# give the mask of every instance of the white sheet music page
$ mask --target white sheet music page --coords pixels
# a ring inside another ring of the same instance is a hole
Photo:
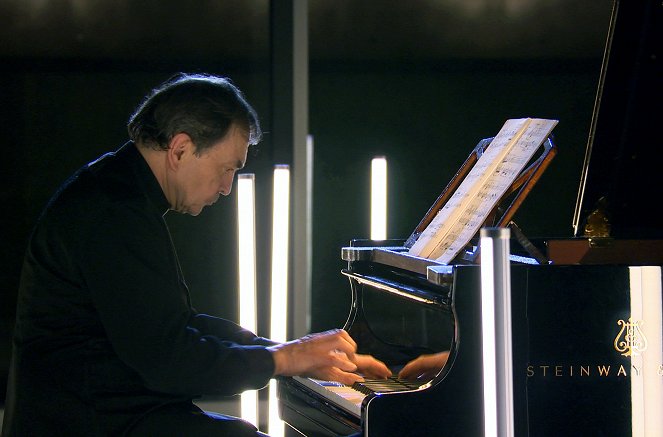
[[[448,201],[440,210],[408,252],[412,255],[432,259],[442,263],[449,263],[468,243],[477,232],[497,203],[523,170],[558,122],[557,120],[524,118],[507,120],[501,129]]]

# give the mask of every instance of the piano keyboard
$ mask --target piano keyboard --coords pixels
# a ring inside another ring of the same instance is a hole
[[[361,405],[364,398],[371,393],[379,393],[414,390],[419,388],[420,384],[399,379],[395,376],[385,379],[367,379],[363,382],[354,383],[351,387],[337,382],[317,380],[308,378],[294,377],[298,382],[305,386],[324,398],[328,400],[359,418],[361,415]]]

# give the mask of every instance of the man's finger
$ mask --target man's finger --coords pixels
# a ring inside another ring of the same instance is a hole
[[[343,371],[348,372],[355,372],[357,369],[357,365],[351,360],[348,357],[345,353],[341,351],[335,350],[330,353],[331,361],[330,365],[338,368]]]

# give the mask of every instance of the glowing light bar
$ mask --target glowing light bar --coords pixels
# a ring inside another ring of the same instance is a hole
[[[663,334],[660,329],[663,324],[663,290],[660,266],[633,266],[629,268],[630,286],[630,317],[627,322],[632,323],[629,339],[631,366],[630,378],[631,386],[631,410],[632,436],[638,436],[663,435],[663,418],[660,413],[663,409],[663,382],[661,362],[663,355]]]
[[[288,165],[276,165],[274,172],[272,251],[271,292],[272,301],[270,339],[282,342],[287,341],[288,275],[289,229],[289,204],[290,174]]]
[[[253,332],[257,332],[256,309],[256,250],[255,227],[255,174],[239,174],[237,186],[238,255],[239,301],[239,322],[241,326]],[[241,417],[257,426],[258,422],[258,404],[257,393],[254,389],[242,393],[240,399]]]
[[[287,341],[288,301],[288,266],[289,247],[290,171],[288,165],[276,165],[274,171],[273,200],[272,256],[271,277],[271,303],[270,338],[276,341],[283,342]],[[276,396],[276,380],[271,380],[269,387],[269,429],[268,434],[273,437],[279,437],[284,435],[284,425],[278,414],[278,404]]]
[[[383,240],[387,238],[387,162],[385,157],[377,157],[372,160],[371,169],[371,223],[370,238],[374,240]]]
[[[481,294],[483,373],[484,417],[485,436],[510,437],[514,436],[513,407],[511,321],[509,246],[510,231],[506,228],[485,228],[480,230],[481,280]]]

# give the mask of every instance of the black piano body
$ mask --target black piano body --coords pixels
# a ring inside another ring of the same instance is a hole
[[[662,150],[658,107],[663,95],[661,60],[663,5],[658,0],[634,1],[615,0],[573,222],[573,239],[544,241],[536,247],[547,252],[550,263],[521,258],[511,261],[511,293],[514,430],[515,436],[663,436],[663,330],[661,294],[661,266],[663,262],[663,223],[652,204],[659,202],[663,176],[656,156]],[[342,253],[354,298],[345,327],[357,341],[360,352],[376,355],[397,372],[405,363],[420,356],[449,351],[448,361],[430,378],[423,379],[414,388],[377,390],[361,397],[358,406],[315,382],[301,378],[282,378],[277,382],[281,416],[291,427],[308,436],[352,435],[377,436],[484,436],[481,325],[480,265],[457,263],[448,266],[406,255],[408,242],[356,241]],[[599,216],[600,233],[589,218]]]
[[[663,404],[663,359],[661,355],[661,268],[656,266],[600,265],[534,265],[527,262],[511,262],[514,416],[515,436],[632,436],[649,420],[657,422],[663,432],[660,408]],[[483,435],[483,406],[480,267],[476,265],[442,265],[429,260],[408,256],[402,248],[371,246],[371,242],[357,241],[342,251],[349,267],[342,273],[349,278],[353,295],[351,312],[345,326],[358,343],[359,352],[375,355],[396,372],[406,363],[422,354],[450,351],[446,364],[430,379],[418,380],[418,387],[371,393],[364,397],[359,409],[353,412],[299,378],[282,378],[278,384],[281,416],[288,425],[307,436],[333,436],[359,434],[369,436],[415,436],[420,435],[473,436]],[[635,346],[634,338],[623,338],[631,331],[647,343],[647,348],[630,355],[623,345]],[[643,405],[635,394],[644,385],[659,403]],[[648,307],[647,320],[634,319],[632,311],[641,312],[643,304]],[[647,274],[647,285],[637,281],[644,270]],[[623,330],[625,325],[637,327],[634,331]]]

